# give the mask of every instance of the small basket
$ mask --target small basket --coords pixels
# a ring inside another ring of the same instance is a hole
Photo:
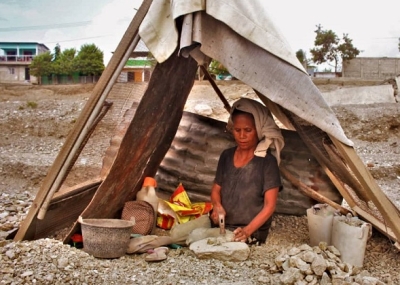
[[[80,222],[82,231],[83,243],[83,250],[97,258],[119,258],[125,254],[128,246],[132,227],[136,223],[133,221],[129,221],[118,219],[83,219],[80,217],[78,221]]]

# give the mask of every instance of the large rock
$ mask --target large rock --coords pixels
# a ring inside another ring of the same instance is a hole
[[[212,237],[197,241],[191,244],[189,248],[198,258],[203,259],[216,259],[226,261],[242,261],[247,260],[250,254],[250,250],[249,246],[245,243],[239,242],[220,242],[219,238]]]

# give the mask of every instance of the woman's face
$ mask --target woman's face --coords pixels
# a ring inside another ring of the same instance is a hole
[[[251,114],[236,114],[233,118],[233,134],[236,142],[239,148],[243,150],[250,150],[255,149],[258,143],[258,138],[254,120]]]

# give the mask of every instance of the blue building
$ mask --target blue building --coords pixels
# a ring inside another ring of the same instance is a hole
[[[29,67],[33,58],[37,55],[47,52],[49,48],[43,44],[35,42],[0,42],[0,83],[10,83],[33,82],[37,81],[36,77],[30,76]]]

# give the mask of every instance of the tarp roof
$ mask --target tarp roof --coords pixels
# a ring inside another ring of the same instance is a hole
[[[205,56],[218,60],[226,67],[232,75],[249,85],[272,101],[335,137],[340,141],[350,146],[354,145],[345,135],[336,116],[319,92],[298,60],[285,39],[270,20],[263,6],[260,1],[249,2],[238,0],[212,0],[204,1],[198,0],[190,1],[180,0],[171,2],[167,0],[154,0],[140,27],[139,33],[142,39],[158,62],[164,62],[179,45],[181,55],[187,56],[188,52],[201,63]],[[185,14],[180,37],[176,26],[175,19]],[[296,68],[287,68],[288,64]]]

